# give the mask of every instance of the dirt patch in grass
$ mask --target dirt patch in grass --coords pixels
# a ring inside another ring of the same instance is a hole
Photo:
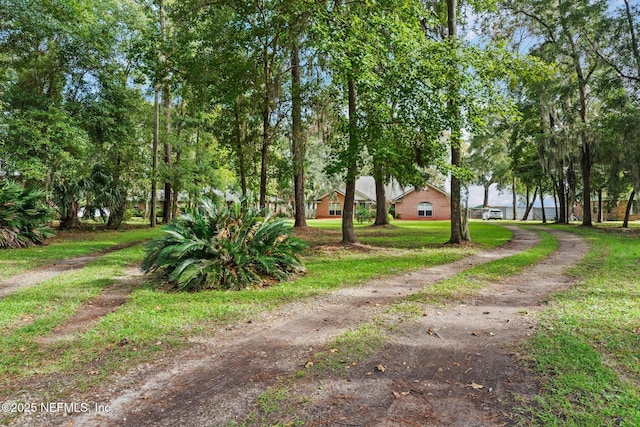
[[[310,227],[297,227],[293,228],[293,236],[301,238],[312,237],[310,238],[317,237],[324,238],[336,236],[341,236],[341,232],[334,230],[328,230],[314,227]]]
[[[74,335],[88,330],[92,327],[104,316],[115,311],[126,302],[134,289],[143,284],[143,273],[138,267],[130,267],[125,271],[123,276],[112,285],[108,286],[96,297],[84,303],[76,312],[76,313],[63,324],[54,329],[49,335],[45,336],[38,340],[39,345],[47,346],[56,343],[60,341],[73,339]]]
[[[60,260],[56,260],[45,266],[16,275],[0,283],[0,298],[24,288],[31,287],[65,272],[75,270],[79,270],[83,268],[92,261],[106,254],[132,247],[144,241],[135,241],[116,245],[95,252],[91,254]]]
[[[313,247],[318,251],[326,253],[331,253],[344,250],[355,253],[369,253],[373,251],[379,250],[379,248],[373,247],[369,245],[358,243],[348,244],[337,243],[333,244],[326,244]]]

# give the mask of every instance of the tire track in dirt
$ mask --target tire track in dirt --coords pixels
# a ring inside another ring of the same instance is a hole
[[[345,378],[308,378],[297,384],[295,394],[306,397],[310,403],[298,407],[298,415],[309,426],[349,425],[358,426],[430,426],[445,427],[518,425],[519,408],[538,392],[531,374],[519,363],[518,344],[535,333],[538,312],[543,310],[548,294],[568,288],[575,281],[565,273],[583,258],[588,248],[586,242],[576,235],[552,230],[559,240],[559,249],[543,261],[520,274],[483,289],[478,296],[445,310],[434,307],[428,309],[429,315],[401,325],[394,330],[385,349],[349,371]],[[374,368],[380,365],[385,366],[384,373]],[[317,387],[321,379],[322,389]]]
[[[142,243],[147,240],[141,240],[112,246],[94,253],[86,255],[58,260],[56,260],[47,265],[13,276],[0,283],[0,299],[9,294],[25,288],[37,285],[42,282],[57,276],[65,272],[79,270],[85,267],[92,261],[109,253],[129,248]]]
[[[36,341],[41,345],[47,346],[63,340],[70,340],[76,335],[88,330],[96,324],[103,317],[113,312],[126,303],[130,295],[136,287],[143,283],[143,272],[137,267],[130,267],[123,272],[121,276],[115,278],[113,283],[104,288],[99,295],[92,299],[83,303],[77,310],[75,314],[53,330],[49,335],[42,337]]]
[[[511,226],[515,239],[501,248],[465,258],[455,262],[373,282],[364,287],[344,289],[323,297],[289,305],[277,313],[246,324],[239,324],[217,333],[213,338],[200,340],[190,349],[174,358],[135,369],[119,381],[124,384],[137,384],[124,390],[118,382],[110,385],[103,393],[110,394],[109,413],[88,413],[62,419],[51,419],[51,424],[62,423],[66,425],[89,426],[170,426],[223,425],[235,419],[241,419],[253,410],[256,396],[275,382],[278,376],[288,375],[302,368],[312,355],[332,338],[345,331],[370,320],[385,309],[388,305],[429,285],[452,276],[466,269],[512,255],[534,245],[538,241],[537,234]]]

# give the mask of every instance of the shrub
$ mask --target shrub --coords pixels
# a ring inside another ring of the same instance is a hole
[[[360,206],[356,208],[356,213],[355,215],[358,222],[361,223],[365,221],[371,221],[371,220],[375,215],[368,209],[364,207]]]
[[[202,208],[183,215],[170,223],[165,229],[166,235],[151,242],[147,248],[147,255],[142,264],[144,272],[158,271],[166,277],[169,283],[178,289],[196,291],[206,289],[231,289],[235,290],[256,286],[261,286],[274,280],[282,280],[305,270],[297,255],[306,247],[302,241],[290,236],[291,229],[284,220],[267,216],[263,218],[264,212],[245,207],[238,203],[219,209],[209,201],[204,201]]]
[[[135,211],[132,209],[126,209],[123,216],[123,221],[130,221],[135,215]]]
[[[52,208],[46,204],[44,190],[28,187],[23,187],[19,184],[11,181],[2,181],[0,185],[0,248],[18,248],[42,244],[54,233],[47,224],[51,221],[54,212]]]

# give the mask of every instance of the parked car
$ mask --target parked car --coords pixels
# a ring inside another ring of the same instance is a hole
[[[484,220],[497,219],[502,220],[503,218],[503,214],[502,210],[498,209],[491,208],[483,211],[482,218]]]

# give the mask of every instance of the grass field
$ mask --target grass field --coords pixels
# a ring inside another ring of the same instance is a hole
[[[110,247],[149,239],[160,235],[160,229],[136,228],[123,232],[112,230],[88,231],[67,231],[59,232],[50,240],[46,246],[42,246],[9,250],[0,250],[0,281],[6,278],[37,267],[48,264],[55,260],[84,255],[104,250]]]
[[[578,280],[577,285],[555,296],[551,308],[543,314],[540,329],[528,346],[531,364],[541,377],[544,388],[535,406],[528,408],[528,415],[535,425],[606,426],[640,426],[640,234],[622,230],[609,224],[596,230],[574,227],[568,228],[573,232],[581,234],[591,242],[591,249],[585,260],[572,272]]]
[[[107,254],[79,271],[65,273],[55,278],[0,299],[0,391],[0,400],[10,399],[16,388],[40,380],[61,384],[56,387],[39,390],[42,399],[62,398],[70,390],[88,390],[91,386],[140,363],[187,345],[189,337],[209,334],[212,329],[230,322],[249,319],[257,313],[275,308],[287,302],[317,295],[342,287],[355,286],[375,278],[453,261],[474,252],[504,244],[512,234],[497,223],[470,222],[473,245],[454,247],[443,245],[449,237],[449,224],[445,222],[394,221],[393,227],[379,229],[357,224],[356,232],[362,245],[348,249],[338,244],[341,236],[339,221],[310,221],[311,228],[300,235],[310,245],[304,258],[308,273],[301,277],[269,287],[238,292],[168,293],[151,281],[134,289],[127,303],[103,318],[89,330],[62,341],[42,346],[40,341],[104,289],[113,285],[126,266],[139,263],[144,256],[144,248],[137,246]],[[614,228],[590,230],[579,227],[564,227],[587,237],[592,244],[588,258],[574,271],[579,285],[553,298],[552,308],[543,315],[541,329],[527,349],[530,364],[540,376],[545,388],[534,406],[523,409],[523,423],[534,425],[640,425],[639,368],[640,344],[640,232],[621,232]],[[60,235],[49,246],[0,252],[0,278],[61,258],[99,250],[117,244],[145,239],[159,234],[158,229],[108,233],[104,232]],[[444,304],[491,282],[493,274],[514,274],[554,250],[555,241],[543,232],[540,244],[522,255],[499,261],[465,273],[419,295],[420,300]],[[473,274],[475,289],[467,288],[469,274]],[[125,338],[129,345],[118,346]]]
[[[310,247],[304,258],[307,269],[305,276],[269,287],[241,292],[211,291],[199,293],[169,293],[150,282],[134,290],[127,303],[111,314],[104,317],[90,330],[72,338],[43,347],[37,339],[49,335],[78,309],[108,287],[127,265],[139,263],[144,256],[144,249],[139,246],[108,254],[96,260],[80,271],[69,272],[30,288],[11,294],[0,300],[0,388],[6,389],[13,380],[43,375],[62,375],[76,377],[79,386],[101,381],[115,370],[122,370],[162,352],[185,345],[189,336],[203,334],[223,324],[249,318],[260,311],[269,310],[289,301],[321,294],[340,287],[356,286],[368,280],[426,266],[449,262],[479,250],[503,244],[512,236],[508,230],[492,224],[474,223],[472,230],[477,237],[477,244],[466,247],[442,247],[448,236],[448,223],[407,223],[380,230],[364,226],[356,227],[363,246],[351,251],[340,245],[339,222],[310,222],[316,227],[304,237]],[[76,255],[126,241],[136,240],[158,234],[157,230],[138,230],[124,233],[99,233],[82,238],[73,234],[61,236],[49,246],[21,250],[20,258],[30,259],[29,265],[42,265],[64,254]],[[8,252],[3,252],[0,266],[14,263]],[[117,346],[125,338],[131,345]],[[89,365],[92,375],[85,375]]]

